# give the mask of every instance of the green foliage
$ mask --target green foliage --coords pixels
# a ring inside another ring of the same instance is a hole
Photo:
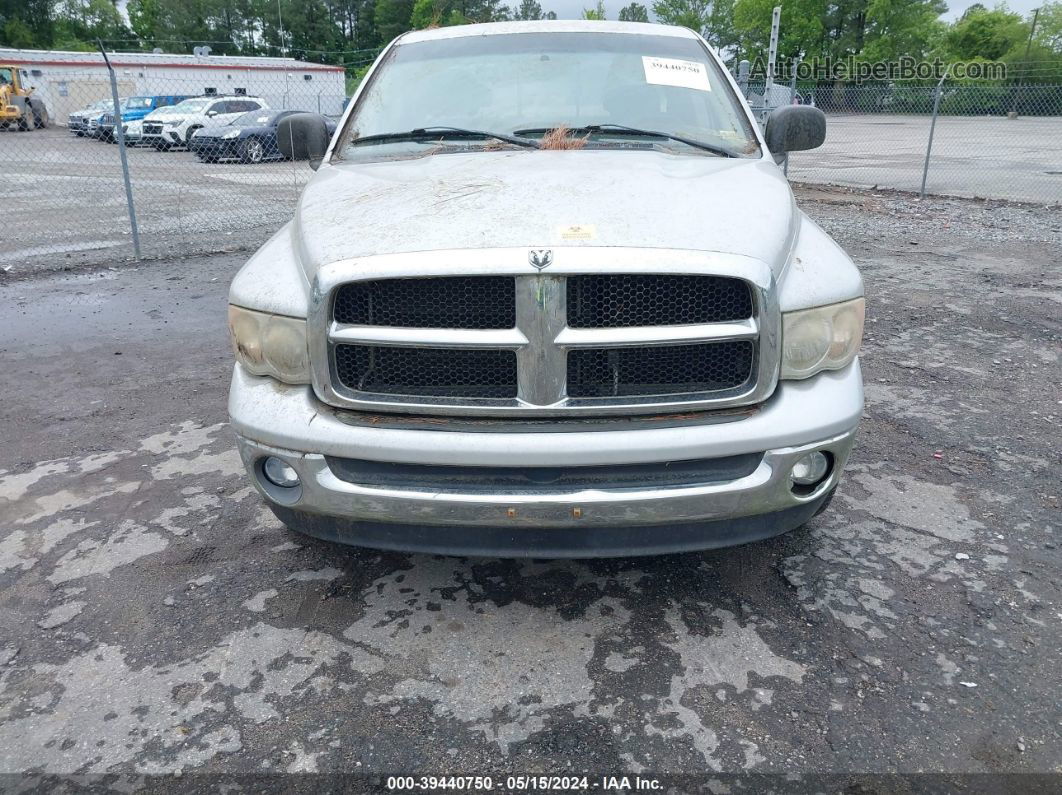
[[[59,49],[93,49],[93,43],[98,39],[107,39],[128,38],[130,33],[116,7],[108,0],[64,0],[58,7],[58,15],[55,34]]]
[[[215,54],[283,55],[346,66],[353,80],[360,79],[359,71],[381,46],[409,29],[513,19],[521,20],[556,19],[556,13],[543,11],[542,0],[513,0],[511,9],[498,0],[127,0],[127,24],[112,0],[0,0],[0,46],[93,50],[101,37],[113,50],[149,50],[158,46],[168,51],[189,52],[196,44],[209,44]],[[895,61],[901,56],[946,61],[1003,60],[1009,67],[1006,85],[1062,84],[1062,0],[1050,0],[1042,5],[1034,32],[1031,14],[1024,18],[1001,5],[990,8],[979,2],[969,7],[960,18],[949,24],[940,20],[946,0],[785,0],[782,9],[778,62],[787,65],[795,58],[852,58],[862,62]],[[651,7],[656,20],[697,30],[728,59],[766,57],[772,10],[779,0],[654,0]],[[915,110],[925,105],[924,91],[893,84],[887,94],[891,108]],[[621,20],[648,21],[647,4],[632,0],[618,13]],[[997,112],[1007,103],[986,92],[976,105],[984,112]],[[582,12],[585,19],[605,19],[603,0]],[[837,101],[848,106],[854,101],[840,86]],[[1023,89],[1024,102],[1033,103],[1037,96]],[[991,81],[966,81],[981,86]]]
[[[376,0],[374,19],[379,39],[383,43],[387,43],[402,33],[410,29],[411,20],[413,9],[413,0]]]
[[[1050,2],[1042,4],[1038,18],[1034,40],[1036,44],[1055,54],[1062,55],[1062,2]]]
[[[943,47],[948,56],[957,60],[971,60],[979,57],[989,60],[1000,60],[1017,45],[1024,43],[1029,31],[1021,16],[1001,6],[994,9],[972,8],[948,30],[943,39]]]
[[[583,20],[603,20],[607,19],[603,0],[597,0],[595,7],[591,9],[583,9],[582,16]]]
[[[16,17],[7,20],[3,27],[2,36],[4,41],[8,46],[18,48],[33,48],[37,42],[33,32],[23,20]]]
[[[685,27],[700,33],[707,26],[710,15],[711,0],[656,0],[653,4],[653,10],[659,21],[663,23]]]
[[[825,0],[793,0],[782,4],[781,31],[778,53],[779,63],[789,63],[794,57],[827,54],[830,48],[829,28],[832,24]],[[735,0],[733,22],[740,50],[754,58],[760,56],[766,57],[769,45],[772,11],[778,0]]]
[[[521,0],[520,5],[511,9],[510,16],[515,20],[539,20],[543,18],[543,10],[541,4],[536,0]]]
[[[637,2],[633,2],[619,10],[619,21],[642,22],[648,22],[648,12],[645,6]]]
[[[864,45],[858,54],[863,58],[872,61],[895,59],[900,54],[923,59],[938,45],[946,30],[946,26],[938,17],[947,10],[944,0],[869,0],[866,11],[866,25],[864,31]]]

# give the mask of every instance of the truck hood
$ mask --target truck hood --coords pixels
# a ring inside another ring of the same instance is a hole
[[[771,161],[668,154],[657,151],[578,150],[574,151],[516,151],[445,154],[409,159],[326,165],[312,177],[300,198],[292,231],[308,281],[325,264],[343,259],[417,251],[500,247],[601,246],[688,249],[745,255],[761,260],[780,273],[791,247],[798,218],[791,190],[780,170]]]

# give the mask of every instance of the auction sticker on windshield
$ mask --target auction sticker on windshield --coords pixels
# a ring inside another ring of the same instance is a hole
[[[642,56],[646,82],[652,84],[681,87],[704,91],[711,91],[711,89],[705,64],[693,61],[655,57]]]

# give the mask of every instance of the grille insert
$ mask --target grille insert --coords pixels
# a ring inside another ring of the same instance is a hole
[[[338,323],[379,326],[426,328],[485,329],[505,329],[515,327],[515,281],[513,277],[471,276],[465,277],[398,279],[347,283],[337,291],[334,308],[334,318]]]
[[[604,397],[706,393],[741,387],[751,379],[754,356],[753,342],[742,340],[677,346],[574,350],[569,352],[567,359],[568,394],[572,397]]]
[[[485,467],[408,464],[330,457],[326,460],[333,473],[343,481],[360,485],[409,490],[426,489],[434,491],[461,493],[495,493],[503,491],[530,493],[552,490],[563,490],[680,487],[735,480],[752,474],[762,461],[762,453],[752,453],[719,458],[636,464],[572,467]]]
[[[460,350],[340,344],[335,347],[335,370],[340,382],[349,389],[361,392],[427,397],[470,398],[514,398],[517,392],[516,353],[506,350]]]
[[[714,323],[746,319],[753,315],[752,297],[747,282],[734,278],[706,275],[644,275],[608,274],[568,277],[567,282],[567,323],[574,328],[601,328]]]

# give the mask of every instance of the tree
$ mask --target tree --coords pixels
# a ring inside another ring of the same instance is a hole
[[[734,6],[735,0],[712,0],[711,8],[706,25],[702,34],[710,44],[720,50],[734,47],[738,41],[738,36],[734,27]]]
[[[159,37],[160,23],[162,16],[162,10],[160,6],[160,0],[130,0],[127,4],[127,12],[133,32],[141,39],[151,42]]]
[[[51,47],[54,34],[54,2],[50,0],[0,0],[0,45],[24,48],[35,47],[42,48]]]
[[[110,0],[65,0],[58,6],[55,30],[55,46],[64,49],[82,50],[95,48],[96,39],[112,40],[129,39],[131,35],[120,13]]]
[[[380,42],[387,43],[402,33],[410,29],[410,22],[413,10],[413,0],[377,0],[375,8],[374,19]]]
[[[826,0],[790,0],[782,5],[778,54],[780,63],[785,63],[798,56],[804,57],[830,54],[827,30],[828,17]],[[778,4],[776,0],[736,0],[734,5],[733,24],[741,51],[751,58],[766,57],[768,51],[773,7]]]
[[[20,49],[34,48],[37,44],[35,37],[29,27],[19,17],[12,17],[6,21],[0,34],[0,41],[7,46]]]
[[[596,6],[591,9],[583,9],[582,16],[584,20],[606,20],[606,14],[603,0],[597,0]]]
[[[1028,36],[1028,27],[1019,15],[1000,6],[992,10],[972,9],[953,25],[944,36],[943,46],[948,56],[957,60],[972,60],[979,57],[988,60],[999,60],[1017,45],[1024,43]]]
[[[1035,42],[1041,46],[1053,51],[1058,54],[1062,55],[1062,2],[1050,2],[1042,4],[1037,21],[1037,25],[1035,33]]]
[[[649,22],[647,10],[645,6],[637,2],[632,2],[631,4],[622,8],[619,13],[619,20],[633,22]]]
[[[865,45],[860,53],[863,58],[873,61],[894,59],[901,55],[923,58],[939,43],[944,34],[946,26],[938,19],[947,9],[944,0],[870,0],[866,10]]]
[[[510,10],[511,17],[515,20],[539,20],[543,18],[543,11],[540,3],[536,0],[521,0],[520,5]]]
[[[710,12],[711,0],[656,0],[653,4],[653,11],[659,21],[663,23],[685,27],[700,33],[708,23]]]

